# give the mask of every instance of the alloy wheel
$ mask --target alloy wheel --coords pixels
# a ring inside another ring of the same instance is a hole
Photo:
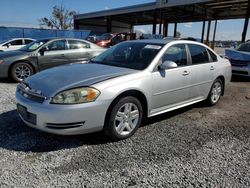
[[[136,127],[140,116],[138,108],[135,104],[131,103],[125,103],[118,111],[115,117],[114,123],[115,125],[115,129],[119,135],[127,135],[131,133],[135,128]]]

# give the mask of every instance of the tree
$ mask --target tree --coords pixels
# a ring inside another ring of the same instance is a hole
[[[73,23],[74,15],[76,15],[76,12],[69,9],[67,9],[62,5],[60,6],[54,6],[53,8],[52,15],[48,18],[46,17],[39,19],[40,25],[41,27],[44,26],[50,27],[52,29],[58,29],[63,30],[72,29],[73,27]]]

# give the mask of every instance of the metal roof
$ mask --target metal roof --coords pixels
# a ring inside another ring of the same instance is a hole
[[[112,20],[116,20],[133,25],[139,25],[152,24],[153,17],[156,16],[158,22],[161,16],[161,20],[166,20],[170,23],[177,22],[189,22],[200,21],[204,20],[204,12],[206,12],[205,20],[214,19],[229,19],[244,18],[246,15],[248,7],[248,0],[168,0],[166,4],[159,4],[156,2],[148,3],[137,5],[119,8],[88,13],[76,15],[75,20],[83,24],[87,21],[98,19],[104,19],[108,17],[112,17]]]

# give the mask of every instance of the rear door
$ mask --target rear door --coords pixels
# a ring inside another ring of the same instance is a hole
[[[206,98],[213,82],[214,80],[214,71],[215,69],[214,62],[216,60],[212,60],[207,48],[201,45],[195,44],[188,44],[189,53],[191,58],[192,65],[189,67],[191,67],[190,71],[191,75],[191,84],[192,86],[190,92],[191,98],[195,99],[196,98]]]
[[[65,54],[66,52],[66,41],[64,40],[57,40],[49,43],[43,47],[39,50],[38,59],[38,63],[40,70],[42,70],[53,67],[61,65],[68,64],[69,62]]]
[[[178,67],[170,69],[164,70],[158,70],[152,73],[152,78],[154,82],[153,87],[152,106],[153,110],[152,114],[180,105],[189,99],[191,77],[190,79],[190,69],[187,57],[186,46],[185,44],[176,44],[169,47],[166,51],[162,58],[161,62],[168,61],[172,61],[176,63]]]
[[[91,52],[92,50],[90,44],[86,42],[78,40],[68,40],[67,46],[67,50],[65,54],[70,63],[86,61],[90,59],[91,57]]]

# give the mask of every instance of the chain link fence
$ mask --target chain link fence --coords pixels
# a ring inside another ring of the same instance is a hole
[[[86,30],[61,30],[43,29],[25,28],[5,27],[0,27],[0,41],[15,38],[31,38],[36,39],[47,38],[60,37],[73,38],[86,39],[90,33],[92,31]]]

